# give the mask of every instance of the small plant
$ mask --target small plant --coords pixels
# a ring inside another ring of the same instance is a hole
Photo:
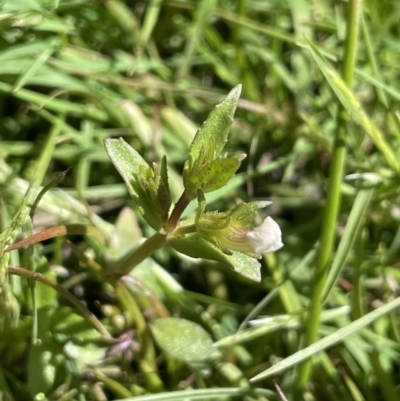
[[[241,154],[228,157],[224,150],[241,90],[238,84],[211,113],[194,138],[184,165],[183,177],[184,191],[173,208],[168,179],[166,156],[162,160],[161,165],[154,164],[151,168],[138,153],[122,139],[105,139],[105,147],[113,163],[124,180],[145,221],[157,232],[114,264],[106,262],[102,266],[94,260],[89,260],[78,248],[71,244],[74,251],[83,264],[99,279],[113,288],[121,305],[126,306],[135,304],[136,300],[130,293],[127,284],[135,279],[127,273],[163,246],[169,244],[177,251],[192,257],[210,259],[224,263],[240,274],[256,281],[260,281],[260,264],[257,259],[263,254],[275,251],[282,246],[280,226],[269,216],[259,226],[251,230],[246,227],[252,223],[259,209],[267,207],[270,203],[266,201],[242,203],[224,212],[206,211],[205,194],[220,189],[233,177],[245,156]],[[133,335],[129,323],[122,335],[97,318],[74,294],[51,278],[37,271],[28,264],[28,268],[9,264],[10,251],[35,244],[46,239],[72,234],[99,235],[97,228],[82,224],[69,224],[52,227],[12,244],[21,226],[32,222],[32,216],[41,197],[55,182],[50,183],[35,196],[55,145],[54,137],[49,143],[49,150],[44,153],[39,174],[25,196],[24,201],[8,228],[0,235],[1,271],[3,285],[0,300],[5,312],[0,320],[0,331],[17,326],[18,314],[18,303],[7,283],[6,273],[31,280],[34,303],[39,302],[34,282],[38,281],[45,294],[51,287],[76,307],[87,321],[77,333],[82,339],[77,343],[73,335],[64,336],[62,353],[69,360],[80,360],[82,370],[105,360],[107,353],[129,346]],[[226,367],[237,372],[235,365],[223,364],[223,354],[214,347],[212,337],[201,325],[180,317],[172,317],[163,306],[158,315],[148,326],[155,341],[164,352],[175,360],[183,362],[196,372],[207,370],[218,362],[222,372]],[[32,338],[32,349],[41,343],[38,355],[45,349],[61,345],[57,339],[57,328],[53,328],[55,338],[43,337],[50,319],[58,319],[57,308],[47,317],[48,322],[41,316],[41,303],[33,313]],[[56,379],[55,375],[44,377],[34,369],[29,371],[30,380],[27,389],[33,397],[51,389]],[[158,369],[155,358],[147,359],[152,346],[148,344],[148,331],[143,317],[138,317],[137,327],[141,353],[151,371]],[[198,203],[197,212],[193,218],[181,219],[182,213],[192,200],[197,199]],[[164,387],[160,379],[153,379],[150,385],[153,390],[161,391]],[[82,332],[88,323],[98,331],[86,338]],[[246,379],[236,391],[250,391]],[[71,313],[75,320],[82,323],[82,317]],[[32,354],[29,360],[38,362],[39,358]],[[51,291],[53,303],[57,302],[55,293]]]
[[[122,139],[105,139],[105,146],[111,160],[123,178],[130,193],[147,223],[155,230],[156,234],[131,253],[113,271],[119,274],[126,274],[139,263],[168,242],[175,250],[192,257],[216,260],[227,265],[237,272],[253,280],[260,281],[260,264],[257,260],[264,254],[272,252],[282,247],[280,227],[271,217],[267,217],[262,224],[252,230],[246,228],[254,219],[258,210],[267,207],[271,202],[262,201],[239,204],[231,210],[223,212],[207,212],[205,194],[220,189],[233,177],[246,155],[239,154],[228,157],[224,150],[241,90],[241,85],[237,85],[222,102],[213,109],[208,118],[198,130],[191,144],[183,172],[184,191],[170,214],[170,209],[172,201],[169,188],[166,157],[163,158],[160,166],[155,163],[150,167],[142,157],[128,144]],[[199,200],[196,216],[190,219],[180,220],[182,213],[191,201],[195,199]]]
[[[164,1],[2,0],[0,10],[2,29],[0,45],[0,94],[2,101],[0,148],[0,400],[86,401],[125,400],[143,401],[200,399],[293,400],[399,400],[400,216],[399,174],[400,170],[399,69],[397,3],[392,1],[288,2],[232,1]],[[269,218],[266,199],[279,203],[279,225],[284,226],[284,249],[257,259],[281,245],[279,227]],[[244,88],[236,87],[214,111],[191,143],[194,134],[218,98],[241,81]],[[234,120],[238,128],[226,143],[237,103],[242,108]],[[126,185],[112,166],[103,142],[135,201],[126,198]],[[235,188],[234,199],[261,201],[238,205],[229,194]],[[60,171],[73,167],[64,180]],[[274,199],[261,198],[272,192]]]

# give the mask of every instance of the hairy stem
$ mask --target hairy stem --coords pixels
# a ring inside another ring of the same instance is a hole
[[[168,221],[166,225],[166,231],[169,233],[173,231],[176,227],[183,212],[189,204],[193,198],[193,197],[188,196],[186,189],[182,194],[175,206]]]

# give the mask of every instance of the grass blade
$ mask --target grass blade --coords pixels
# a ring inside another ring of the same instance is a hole
[[[329,297],[329,294],[333,287],[343,268],[349,254],[358,236],[363,224],[364,217],[374,193],[374,189],[364,189],[359,191],[355,200],[347,222],[346,227],[332,263],[322,296],[322,303]]]
[[[396,298],[396,299],[381,307],[367,314],[346,326],[337,330],[332,334],[322,339],[281,361],[252,378],[250,382],[257,382],[266,378],[277,374],[285,370],[295,366],[301,362],[306,360],[313,356],[317,353],[326,349],[337,343],[342,341],[352,334],[353,334],[382,317],[386,314],[400,307],[400,298]]]

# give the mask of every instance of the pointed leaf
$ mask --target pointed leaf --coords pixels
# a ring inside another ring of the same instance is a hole
[[[309,40],[308,42],[310,51],[314,59],[318,65],[332,89],[335,93],[343,107],[355,121],[358,124],[363,128],[370,137],[376,146],[382,153],[385,158],[387,163],[392,169],[398,173],[400,172],[400,164],[396,155],[391,146],[387,141],[384,134],[382,133],[370,118],[358,100],[340,76],[330,65],[315,46]]]
[[[207,191],[204,189],[207,185],[200,180],[210,178],[207,174],[207,166],[217,159],[225,159],[226,155],[221,154],[227,141],[228,136],[241,91],[241,84],[233,89],[221,103],[214,108],[206,120],[197,132],[190,147],[188,159],[185,161],[183,176],[186,191],[194,198],[198,189],[202,189],[205,193],[213,190],[214,186],[210,185]],[[192,183],[192,179],[196,174],[200,175]],[[236,163],[241,160],[238,156]],[[227,183],[217,186],[219,188]]]
[[[161,167],[159,172],[160,176],[160,180],[157,192],[158,196],[159,203],[161,207],[161,216],[164,223],[167,219],[172,202],[169,186],[168,180],[167,161],[166,156],[164,156],[161,163]]]
[[[144,159],[126,142],[121,138],[118,139],[111,138],[103,140],[107,152],[112,162],[124,180],[127,186],[129,192],[134,199],[137,200],[138,195],[136,191],[137,179],[137,175],[144,174],[148,179],[152,176],[150,168]]]
[[[129,193],[135,201],[138,206],[140,211],[145,219],[151,227],[158,231],[163,226],[163,219],[157,206],[159,206],[158,195],[158,183],[153,171],[143,158],[126,142],[121,138],[117,139],[105,139],[104,142],[108,155],[126,183]]]
[[[242,203],[238,204],[233,210],[231,214],[230,213],[231,218],[240,223],[244,225],[251,223],[254,219],[256,215],[258,210],[262,209],[270,205],[273,202],[267,201],[254,201],[256,202]]]
[[[194,139],[190,147],[190,155],[195,160],[200,156],[203,150],[208,148],[209,141],[212,137],[215,142],[215,157],[219,157],[227,141],[227,139],[231,126],[241,91],[241,85],[237,85],[225,98],[221,103],[214,107],[207,119],[199,129],[196,134]]]
[[[228,255],[224,253],[215,245],[202,238],[197,232],[183,237],[173,237],[168,240],[168,242],[173,248],[179,252],[194,258],[201,258],[219,261],[220,262],[228,266],[236,272],[250,279],[258,282],[261,280],[260,267],[260,263],[254,258],[239,252],[233,251],[231,255]]]
[[[191,167],[190,171],[191,171],[190,175],[194,174],[199,171],[208,163],[216,158],[215,151],[215,142],[214,138],[207,138],[207,144],[202,144],[201,151],[195,159],[189,151],[189,156],[188,160],[185,164],[185,169],[190,166]]]
[[[334,345],[344,340],[349,336],[369,325],[378,319],[400,307],[400,298],[398,297],[388,303],[381,306],[358,319],[337,330],[331,334],[300,350],[266,369],[249,380],[253,383],[278,374],[287,369],[295,366],[301,362]]]
[[[238,156],[226,159],[217,159],[208,163],[200,170],[195,174],[184,180],[186,190],[190,193],[196,193],[200,189],[205,193],[214,191],[226,185],[236,172],[240,166],[240,163],[244,155],[236,155]]]

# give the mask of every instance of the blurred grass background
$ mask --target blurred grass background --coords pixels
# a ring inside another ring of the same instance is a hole
[[[314,283],[315,253],[324,228],[322,222],[333,144],[341,106],[347,109],[345,174],[373,173],[372,179],[345,179],[341,185],[341,202],[331,267],[335,267],[332,289],[324,305],[317,334],[325,337],[399,295],[399,184],[398,171],[400,129],[399,112],[399,7],[395,2],[370,0],[363,1],[352,91],[338,84],[333,74],[340,74],[349,4],[343,1],[203,0],[199,1],[67,0],[2,0],[0,15],[0,213],[3,232],[16,214],[41,162],[42,186],[58,180],[40,201],[31,225],[23,225],[24,235],[60,224],[80,223],[94,225],[101,234],[94,237],[71,236],[46,241],[30,250],[2,257],[1,289],[5,322],[0,339],[0,394],[2,400],[106,400],[129,399],[147,400],[180,399],[213,399],[280,400],[272,380],[276,380],[289,400],[375,400],[394,401],[399,399],[399,317],[395,311],[385,315],[371,325],[314,357],[306,386],[298,386],[298,363],[274,376],[250,385],[248,379],[304,347],[305,324]],[[135,209],[120,178],[104,151],[103,138],[123,136],[150,164],[167,154],[172,193],[175,202],[182,191],[181,173],[191,139],[214,105],[239,82],[244,88],[226,150],[248,154],[237,177],[225,187],[207,197],[209,209],[226,210],[241,200],[267,199],[275,202],[265,211],[281,224],[285,248],[263,259],[262,283],[252,283],[217,263],[188,259],[166,248],[134,270],[128,283],[113,285],[98,272],[152,233]],[[198,365],[185,363],[165,354],[154,339],[148,326],[158,317],[179,316],[202,325],[212,336],[218,354]],[[100,336],[74,307],[50,288],[4,272],[8,264],[30,268],[63,285],[87,306],[119,342],[112,342]],[[240,323],[263,316],[269,317],[250,328]],[[72,166],[61,181],[58,175]],[[192,393],[170,393],[186,389]]]

